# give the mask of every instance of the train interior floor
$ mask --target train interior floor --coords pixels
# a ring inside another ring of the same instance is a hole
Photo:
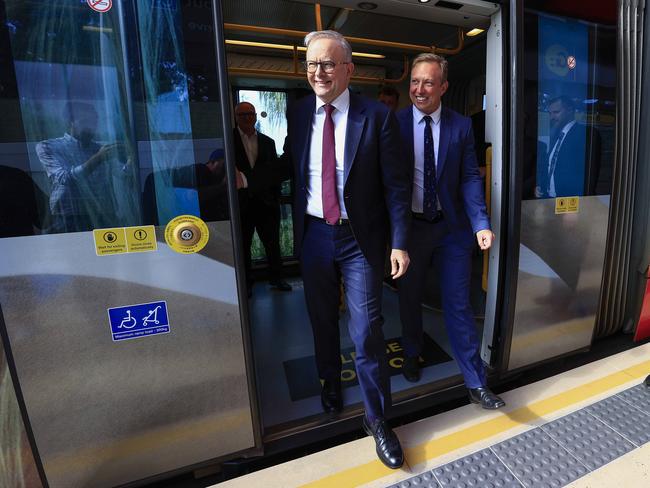
[[[365,437],[215,485],[221,488],[234,488],[255,486],[276,487],[306,486],[311,487],[407,487],[416,486],[437,487],[498,486],[536,488],[569,486],[576,487],[650,486],[650,388],[642,383],[650,371],[650,342],[645,344],[542,380],[502,393],[507,405],[502,410],[486,411],[470,404],[395,428],[405,450],[406,463],[402,469],[391,471],[376,459],[373,438]]]
[[[268,427],[323,413],[320,398],[320,386],[314,358],[312,333],[302,290],[302,281],[298,278],[289,281],[293,288],[293,292],[281,292],[270,289],[265,282],[255,284],[250,308],[258,386],[264,425]],[[418,384],[423,385],[459,374],[459,368],[453,359],[445,330],[441,312],[431,307],[423,307],[423,316],[425,335],[422,376]],[[386,341],[391,377],[391,388],[394,393],[414,387],[401,374],[402,349],[397,292],[384,284],[383,293],[384,334]],[[342,377],[345,405],[351,405],[362,401],[353,365],[354,348],[347,329],[348,313],[342,309],[340,324],[341,333]],[[477,320],[479,337],[482,320]]]

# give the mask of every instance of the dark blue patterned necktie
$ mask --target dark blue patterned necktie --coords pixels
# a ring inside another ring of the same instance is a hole
[[[433,220],[437,211],[436,198],[436,174],[435,155],[433,137],[431,125],[432,119],[429,115],[423,117],[426,124],[424,130],[424,184],[423,207],[423,214],[426,219]]]

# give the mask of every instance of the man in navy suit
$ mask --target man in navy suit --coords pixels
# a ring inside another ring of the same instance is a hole
[[[288,112],[288,134],[285,153],[292,161],[295,187],[294,224],[296,248],[300,254],[306,302],[313,332],[318,373],[323,383],[321,401],[325,412],[336,413],[342,409],[340,340],[338,323],[341,279],[343,281],[350,318],[348,328],[356,350],[355,364],[357,376],[366,411],[363,422],[365,430],[375,438],[378,458],[390,468],[399,468],[403,462],[403,452],[396,436],[386,422],[385,413],[391,403],[389,379],[382,328],[381,301],[384,255],[388,238],[391,244],[392,276],[399,279],[408,268],[407,236],[410,219],[410,184],[401,162],[399,130],[394,114],[383,104],[354,95],[347,89],[354,69],[350,45],[341,35],[333,31],[311,32],[305,39],[307,78],[315,94],[298,101]]]
[[[408,250],[411,261],[409,272],[398,282],[398,288],[405,354],[403,373],[407,381],[416,382],[420,379],[419,357],[422,351],[423,337],[421,303],[427,270],[432,262],[439,273],[445,324],[455,358],[464,377],[471,401],[481,404],[484,408],[493,409],[503,406],[504,402],[487,388],[485,368],[480,356],[480,347],[469,299],[471,270],[471,257],[476,241],[482,250],[490,248],[494,237],[486,210],[483,187],[475,154],[471,120],[441,105],[441,98],[447,89],[447,61],[442,57],[429,52],[416,57],[412,64],[410,90],[412,105],[397,114],[413,190],[411,203],[412,219]]]

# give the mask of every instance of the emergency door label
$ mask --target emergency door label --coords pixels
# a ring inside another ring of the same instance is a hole
[[[164,301],[110,308],[108,310],[109,319],[113,341],[118,341],[160,334],[169,333],[170,329],[167,311],[167,306],[165,301]]]

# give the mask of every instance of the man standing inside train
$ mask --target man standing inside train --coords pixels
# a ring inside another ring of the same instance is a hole
[[[418,55],[413,61],[409,94],[413,104],[397,114],[413,190],[411,206],[412,220],[408,251],[412,262],[409,271],[398,283],[398,289],[405,355],[403,374],[408,381],[417,382],[420,378],[419,358],[423,344],[423,332],[421,304],[426,275],[430,264],[434,264],[439,276],[445,324],[455,358],[463,375],[471,401],[489,409],[501,408],[505,403],[487,388],[485,368],[480,356],[479,342],[470,302],[471,258],[476,242],[482,250],[489,249],[494,239],[486,209],[483,188],[475,153],[471,120],[441,105],[441,98],[448,87],[447,74],[449,65],[443,57],[430,53]]]
[[[253,283],[251,246],[256,229],[265,249],[269,267],[269,284],[274,288],[281,291],[291,291],[292,287],[283,278],[280,243],[280,225],[281,221],[280,202],[280,184],[269,178],[269,174],[279,170],[274,140],[256,130],[257,117],[255,108],[250,102],[241,102],[235,106],[236,127],[233,131],[236,163],[239,177],[242,181],[242,187],[238,190],[244,245],[246,278],[249,298],[252,294]]]
[[[378,458],[390,468],[399,468],[403,462],[403,453],[397,437],[386,422],[385,414],[391,404],[390,387],[382,326],[381,295],[385,247],[390,237],[392,273],[396,279],[405,274],[408,266],[407,237],[410,218],[410,185],[401,162],[399,131],[394,114],[382,104],[351,93],[348,88],[353,69],[350,44],[335,31],[317,31],[305,37],[307,78],[315,94],[299,100],[288,112],[288,134],[285,152],[292,162],[295,188],[294,227],[296,242],[300,255],[306,302],[313,332],[318,373],[322,381],[321,403],[325,411],[334,414],[342,410],[340,339],[338,322],[339,317],[340,283],[342,279],[350,316],[348,326],[356,351],[355,367],[365,408],[364,429],[375,438]]]

